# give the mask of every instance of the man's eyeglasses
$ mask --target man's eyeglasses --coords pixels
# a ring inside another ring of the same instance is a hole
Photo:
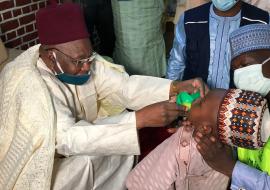
[[[45,50],[55,50],[59,52],[70,60],[74,65],[75,66],[80,68],[82,67],[84,63],[91,64],[92,62],[95,58],[97,54],[96,52],[92,52],[92,53],[89,57],[77,60],[78,59],[75,59],[68,55],[56,48],[50,48]]]

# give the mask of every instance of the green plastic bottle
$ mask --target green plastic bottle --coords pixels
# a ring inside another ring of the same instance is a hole
[[[198,90],[198,92],[191,94],[190,94],[186,92],[182,92],[177,95],[176,100],[176,104],[179,105],[184,106],[188,108],[188,110],[190,110],[192,103],[200,97],[200,93]]]

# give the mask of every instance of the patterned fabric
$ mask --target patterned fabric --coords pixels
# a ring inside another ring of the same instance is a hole
[[[163,0],[131,1],[125,1],[111,0],[112,6],[116,39],[114,54],[114,60],[116,64],[123,65],[128,73],[131,75],[144,75],[160,77],[165,76],[166,70],[165,41],[164,43],[163,34],[161,26],[161,20],[164,9]]]
[[[266,24],[255,24],[249,25],[242,27],[235,31],[230,35],[230,41],[231,47],[232,59],[238,56],[243,53],[255,50],[262,49],[270,49],[270,26],[265,23]]]
[[[225,96],[219,110],[218,119],[218,128],[220,140],[224,143],[229,145],[234,146],[253,149],[262,147],[263,144],[261,140],[261,125],[264,112],[267,107],[267,101],[259,93],[237,89],[230,89]]]
[[[126,185],[129,190],[207,190],[226,190],[228,185],[229,178],[226,176],[214,170],[206,164],[196,147],[197,144],[192,137],[192,131],[189,131],[182,127],[178,131],[165,141],[162,143],[143,159],[130,173],[127,179]]]
[[[40,76],[39,72],[34,65],[39,57],[38,48],[39,50],[39,44],[29,49],[19,56],[13,61],[8,63],[1,72],[0,77],[0,98],[1,96],[0,106],[0,190],[48,190],[50,189],[55,147],[55,116],[54,109],[51,98],[46,85]]]

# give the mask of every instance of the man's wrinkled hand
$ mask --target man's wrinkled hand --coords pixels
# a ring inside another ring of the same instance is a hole
[[[200,96],[203,98],[209,91],[209,89],[207,85],[203,82],[201,78],[197,78],[193,79],[184,81],[173,81],[171,86],[170,95],[171,96],[173,96],[181,92],[187,92],[191,94],[200,91]]]
[[[152,127],[163,127],[170,124],[171,123],[176,119],[178,118],[181,113],[185,110],[185,107],[179,106],[172,102],[166,101],[164,101],[147,106],[138,111],[136,111],[136,118],[137,128]]]

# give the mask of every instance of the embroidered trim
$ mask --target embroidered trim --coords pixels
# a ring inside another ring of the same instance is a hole
[[[231,146],[243,147],[252,149],[259,148],[263,146],[263,142],[261,140],[261,134],[260,136],[262,118],[263,114],[267,107],[266,100],[259,94],[254,92],[237,89],[230,89],[224,98],[219,110],[218,119],[218,131],[219,137],[222,142]]]

